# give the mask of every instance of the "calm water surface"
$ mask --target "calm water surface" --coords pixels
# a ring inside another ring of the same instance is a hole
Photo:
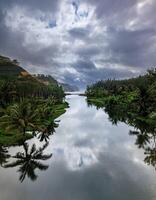
[[[0,200],[87,200],[156,200],[156,172],[154,168],[144,163],[144,152],[135,145],[136,136],[129,136],[129,131],[134,129],[123,123],[120,123],[116,126],[111,123],[102,109],[96,110],[96,107],[88,107],[84,97],[74,96],[67,96],[70,107],[65,114],[60,117],[59,127],[56,129],[56,133],[50,137],[49,144],[47,147],[42,147],[46,142],[40,142],[37,138],[30,140],[26,146],[14,147],[10,147],[7,152],[2,153],[13,156],[18,152],[18,158],[9,158],[7,163],[12,163],[12,167],[8,168],[0,167]],[[40,161],[35,161],[35,152],[40,152],[43,159]],[[32,154],[30,152],[34,142],[36,144],[36,148]],[[25,158],[25,160],[19,159],[20,156]],[[30,158],[33,153],[34,157]],[[50,157],[51,152],[53,155]]]

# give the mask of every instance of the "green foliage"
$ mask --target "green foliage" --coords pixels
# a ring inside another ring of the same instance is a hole
[[[39,75],[33,76],[21,67],[20,68],[19,64],[17,60],[12,60],[6,57],[2,56],[0,56],[0,106],[6,107],[5,106],[14,102],[20,101],[20,99],[26,98],[37,97],[48,98],[49,96],[55,98],[55,102],[60,103],[63,101],[64,96],[64,92],[61,86],[60,87],[58,83],[52,76]]]
[[[49,134],[53,133],[55,129],[58,125],[55,123],[55,119],[59,116],[64,113],[67,106],[64,102],[65,95],[62,88],[55,79],[51,76],[39,75],[33,76],[23,69],[19,64],[17,60],[12,60],[6,57],[0,56],[0,144],[13,144],[20,141],[26,137],[28,132],[30,132],[34,134],[39,132],[45,134]],[[60,109],[57,108],[60,107]]]
[[[28,98],[35,97],[41,97],[46,99],[46,98],[50,97],[54,98],[56,102],[62,102],[62,101],[64,97],[64,92],[61,86],[55,85],[46,85],[43,83],[38,82],[37,80],[30,77],[30,78],[21,77],[11,78],[9,79],[0,77],[0,105],[3,106],[6,104],[10,104],[13,101],[20,101],[20,99],[30,97]]]
[[[136,145],[140,148],[144,149],[145,158],[144,160],[146,164],[151,165],[156,169],[156,69],[150,69],[146,75],[131,79],[125,80],[110,80],[97,82],[97,83],[87,87],[87,92],[86,90],[87,97],[87,101],[89,105],[95,105],[98,109],[101,108],[105,110],[109,117],[110,121],[114,124],[118,124],[118,122],[123,122],[135,128],[136,130],[130,131],[130,135],[136,135]]]
[[[86,94],[89,100],[95,98],[93,99],[101,98],[105,99],[104,104],[111,107],[115,105],[117,105],[124,108],[125,109],[133,111],[137,111],[141,114],[145,116],[149,115],[152,111],[156,111],[156,69],[150,69],[152,70],[148,70],[148,72],[146,75],[135,78],[124,80],[112,80],[100,81],[92,85],[87,87]]]
[[[20,144],[24,141],[32,138],[33,137],[32,134],[28,133],[27,132],[24,136],[19,132],[13,130],[8,132],[7,133],[4,129],[0,129],[0,145],[4,145],[7,146]]]
[[[27,129],[34,130],[35,130],[39,122],[38,115],[38,111],[28,100],[24,100],[17,104],[17,103],[13,105],[7,107],[5,114],[0,118],[1,127],[3,128],[4,127],[6,131],[18,130],[18,131],[23,133],[24,134],[25,134]]]
[[[42,138],[55,132],[55,128],[59,125],[54,120],[65,112],[68,105],[67,103],[55,104],[57,103],[52,100],[54,99],[48,98],[47,100],[42,98],[38,99],[34,98],[36,99],[29,99],[31,100],[26,99],[22,100],[18,103],[12,104],[14,105],[9,105],[5,110],[4,108],[2,113],[1,111],[0,124],[0,144],[14,144],[21,141],[22,138],[26,138],[28,135],[28,133],[31,133],[31,136],[40,133],[42,134]]]

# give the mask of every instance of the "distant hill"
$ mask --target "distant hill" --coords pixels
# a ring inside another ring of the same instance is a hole
[[[9,58],[2,56],[0,56],[0,87],[4,88],[5,87],[10,91],[11,89],[11,95],[13,96],[8,97],[11,99],[15,99],[29,97],[40,97],[47,98],[51,96],[55,98],[56,102],[61,102],[63,97],[64,97],[64,93],[63,89],[59,85],[59,84],[54,78],[50,76],[40,75],[36,75],[34,76],[21,67],[20,68],[19,64],[17,60],[12,60]],[[15,97],[12,94],[12,91],[14,91]]]
[[[48,75],[47,76],[42,74],[34,75],[32,75],[20,66],[19,62],[16,60],[11,60],[10,58],[6,57],[0,55],[0,77],[11,77],[9,76],[13,77],[22,78],[22,82],[23,80],[27,81],[31,81],[35,82],[39,84],[48,85],[58,85],[58,83],[52,76]]]
[[[36,88],[43,88],[47,87],[48,83],[46,82],[49,81],[51,86],[55,85],[56,86],[58,85],[57,81],[51,77],[42,75],[32,75],[20,66],[19,62],[16,60],[11,60],[10,58],[6,57],[0,55],[0,81],[5,80],[16,80],[16,86],[20,87],[21,89],[27,87],[32,87],[35,91],[35,87],[37,92],[38,89]]]
[[[58,85],[62,86],[64,91],[66,92],[70,92],[79,91],[79,88],[77,86],[66,84],[68,83],[60,83],[56,81],[58,80],[54,79],[51,75],[47,75],[39,74],[38,75],[34,75],[32,76],[38,79],[38,80],[46,85]]]
[[[10,58],[6,57],[0,55],[0,75],[1,77],[6,76],[17,77],[22,78],[22,82],[24,77],[25,81],[31,81],[37,83],[43,84],[47,86],[58,86],[58,85],[62,86],[65,92],[70,92],[79,91],[79,89],[77,86],[66,84],[68,83],[59,83],[50,75],[46,75],[40,74],[36,75],[32,75],[20,66],[19,67],[19,62],[16,60],[11,60]]]
[[[78,87],[74,85],[70,85],[66,83],[60,83],[60,84],[63,88],[65,92],[72,92],[79,91],[79,88]]]

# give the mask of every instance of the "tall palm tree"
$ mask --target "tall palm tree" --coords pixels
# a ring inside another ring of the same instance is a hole
[[[7,131],[10,130],[17,130],[23,133],[24,136],[28,128],[32,130],[37,129],[37,125],[39,125],[38,111],[33,108],[32,104],[31,104],[26,100],[24,100],[19,103],[20,104],[15,104],[11,106],[9,106],[6,110],[6,112],[0,119],[1,126],[5,128]]]
[[[3,167],[7,168],[20,166],[18,171],[20,174],[19,179],[22,183],[23,182],[26,176],[32,180],[33,181],[35,181],[36,180],[38,176],[36,175],[35,170],[38,169],[42,171],[48,169],[49,166],[44,164],[41,162],[39,161],[47,160],[51,158],[52,154],[43,154],[43,152],[47,147],[49,143],[45,143],[43,146],[38,149],[37,149],[35,144],[32,145],[29,151],[29,148],[28,143],[23,143],[23,146],[24,152],[18,152],[13,158],[17,159],[16,161],[9,164],[7,164]]]

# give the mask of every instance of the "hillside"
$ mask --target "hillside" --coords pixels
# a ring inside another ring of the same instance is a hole
[[[12,101],[12,99],[18,99],[28,97],[39,97],[48,98],[49,96],[53,96],[56,100],[57,101],[62,101],[63,96],[64,98],[64,93],[62,87],[61,88],[55,79],[54,79],[50,76],[46,76],[42,75],[41,77],[39,76],[34,76],[21,67],[20,68],[19,64],[17,60],[12,60],[9,58],[2,56],[0,56],[0,88],[3,92],[0,95],[1,99],[7,93],[4,91],[8,90],[9,101]]]
[[[62,86],[64,91],[66,92],[70,92],[79,91],[79,88],[77,86],[68,84],[66,83],[61,83],[56,81],[58,80],[54,79],[51,75],[47,75],[39,74],[37,75],[33,75],[34,79],[35,78],[46,85],[58,85]]]
[[[11,76],[13,78],[18,78],[18,85],[22,84],[26,85],[24,86],[25,88],[28,81],[32,83],[36,85],[40,85],[41,88],[43,85],[48,86],[62,86],[64,91],[67,92],[72,92],[77,91],[80,89],[76,86],[67,84],[68,83],[59,83],[50,75],[46,75],[40,74],[36,75],[32,75],[20,66],[17,60],[11,60],[10,58],[6,57],[0,55],[0,77],[3,78],[5,77],[6,78]]]
[[[16,61],[18,60],[12,60],[9,58],[2,56],[0,56],[0,76],[16,76],[24,74],[22,75],[28,75],[28,72],[21,67],[20,67],[18,62]]]
[[[26,82],[27,81],[31,81],[37,84],[42,85],[47,85],[45,86],[52,85],[57,85],[58,83],[52,76],[48,75],[46,76],[42,74],[34,75],[32,75],[27,71],[20,66],[18,61],[16,60],[11,60],[10,58],[6,57],[0,55],[0,77],[3,78],[3,77],[6,78],[9,76],[10,78],[17,79],[18,77],[18,81]]]
[[[35,78],[42,83],[43,83],[48,86],[49,85],[58,85],[57,79],[56,81],[51,75],[37,74],[39,75],[33,75],[34,79]]]

